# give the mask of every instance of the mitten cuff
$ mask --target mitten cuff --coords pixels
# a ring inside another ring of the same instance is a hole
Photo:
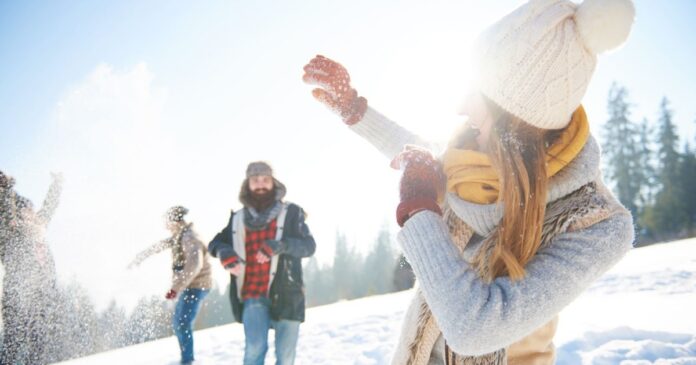
[[[363,97],[358,96],[354,89],[350,91],[356,94],[351,104],[346,112],[343,116],[343,120],[346,125],[351,126],[361,121],[363,118],[367,110],[367,100]]]
[[[398,223],[400,227],[403,227],[404,223],[409,219],[412,214],[418,211],[423,210],[428,210],[436,213],[442,216],[442,212],[436,200],[427,198],[417,198],[414,199],[403,201],[398,205],[396,212],[397,223]]]
[[[236,266],[240,262],[240,258],[238,256],[234,255],[223,259],[222,257],[220,260],[222,264],[225,269],[230,269]]]

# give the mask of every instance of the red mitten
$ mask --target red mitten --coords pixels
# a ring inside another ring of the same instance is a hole
[[[350,77],[346,69],[338,63],[325,57],[318,55],[309,62],[304,68],[305,73],[303,77],[304,82],[320,86],[312,91],[313,96],[340,115],[345,123],[349,125],[353,125],[361,120],[367,109],[367,100],[363,97],[358,96],[357,91],[350,86]]]
[[[165,294],[165,298],[169,300],[175,299],[177,295],[177,292],[175,290],[171,289]]]
[[[397,222],[401,227],[410,216],[419,211],[424,210],[429,210],[437,213],[442,214],[441,210],[438,203],[438,199],[444,192],[445,177],[440,162],[435,159],[429,151],[415,146],[406,146],[403,152],[398,155],[392,162],[392,166],[401,168],[403,172],[400,183],[400,203],[397,208]]]

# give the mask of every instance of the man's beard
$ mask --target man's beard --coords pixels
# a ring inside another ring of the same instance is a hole
[[[251,204],[256,210],[260,212],[264,210],[270,206],[275,200],[275,190],[270,190],[263,188],[259,188],[251,191]]]

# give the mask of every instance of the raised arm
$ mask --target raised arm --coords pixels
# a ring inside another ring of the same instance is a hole
[[[174,242],[172,237],[164,240],[157,242],[139,253],[138,253],[134,259],[128,266],[130,268],[140,265],[146,259],[153,255],[161,252],[172,247]]]
[[[62,191],[63,178],[61,174],[57,173],[52,173],[52,182],[50,186],[47,194],[44,200],[41,208],[37,214],[39,220],[42,225],[47,225],[50,221],[59,203],[60,196]]]
[[[350,77],[346,69],[338,63],[319,54],[305,66],[303,79],[306,83],[319,86],[312,90],[312,94],[316,99],[324,104],[341,117],[343,121],[353,131],[368,141],[384,155],[391,160],[402,150],[405,145],[410,144],[421,146],[436,152],[438,146],[424,140],[368,106],[367,99],[358,95],[357,91],[350,85]]]

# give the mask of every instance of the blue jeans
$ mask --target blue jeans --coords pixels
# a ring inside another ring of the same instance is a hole
[[[275,321],[270,318],[270,303],[269,298],[245,299],[242,317],[245,335],[245,342],[244,365],[263,365],[268,348],[268,333],[270,328],[275,329],[275,343],[276,365],[293,365],[295,358],[295,352],[299,334],[300,321],[285,320]]]
[[[202,299],[210,292],[206,289],[186,288],[179,296],[172,322],[173,328],[179,343],[182,363],[192,362],[194,360],[193,349],[193,324],[200,307]]]

